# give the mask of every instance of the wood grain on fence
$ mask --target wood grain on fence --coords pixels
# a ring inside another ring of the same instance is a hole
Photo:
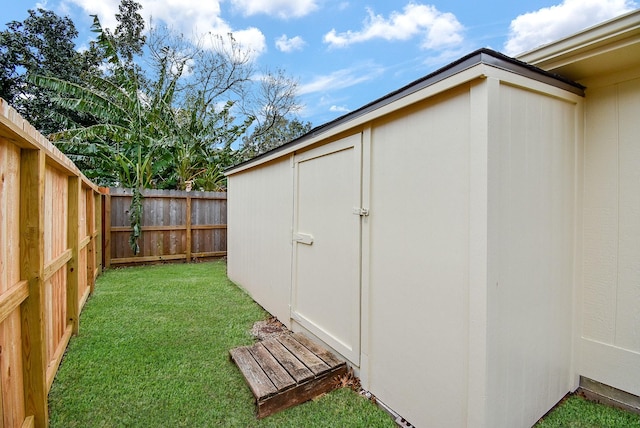
[[[226,192],[191,192],[171,190],[143,190],[142,234],[139,241],[140,252],[135,256],[128,243],[131,232],[129,213],[132,196],[131,189],[110,188],[105,203],[105,223],[110,217],[110,223],[105,229],[105,266],[178,260],[190,261],[201,258],[221,257],[226,255]]]
[[[47,395],[71,336],[78,331],[79,314],[101,268],[101,247],[100,230],[102,210],[99,189],[84,176],[71,161],[17,114],[4,100],[0,99],[0,426],[13,427],[48,427]]]

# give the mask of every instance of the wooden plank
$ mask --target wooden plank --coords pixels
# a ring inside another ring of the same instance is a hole
[[[330,367],[326,364],[317,356],[312,352],[289,335],[283,335],[275,338],[281,343],[305,365],[315,375],[321,374],[330,370]]]
[[[79,249],[83,249],[84,248],[89,244],[91,240],[91,236],[86,236],[80,240],[79,243]]]
[[[196,191],[187,192],[185,191],[156,189],[143,189],[142,193],[144,198],[151,199],[185,199],[189,197],[193,199],[217,200],[226,201],[227,199],[226,192]],[[123,188],[111,187],[108,192],[115,197],[132,197],[132,190]]]
[[[73,325],[68,324],[61,339],[59,342],[54,354],[52,361],[48,365],[46,371],[46,387],[47,393],[49,392],[59,366],[62,360],[63,356],[71,337],[73,333]]]
[[[276,393],[277,389],[254,358],[247,347],[241,347],[230,350],[230,355],[232,359],[236,364],[245,378],[253,394],[258,400],[263,399]]]
[[[34,428],[35,424],[34,416],[29,416],[25,418],[21,428]]]
[[[331,352],[318,344],[303,334],[301,333],[293,333],[292,337],[312,352],[321,359],[329,366],[333,368],[342,364],[346,364],[345,360],[339,358]]]
[[[12,286],[0,296],[0,324],[27,298],[29,294],[28,281],[24,280]]]
[[[43,298],[44,294],[44,198],[45,154],[40,150],[22,150],[21,151],[20,176],[20,261],[21,279],[28,281],[29,297],[21,304],[22,356],[25,409],[25,414],[35,416],[34,424],[40,427],[48,427],[48,418],[45,365],[46,351],[43,320],[44,306]]]
[[[202,225],[193,225],[191,226],[192,230],[208,230],[223,229],[227,229],[227,225],[225,224],[204,224]]]
[[[95,288],[95,282],[97,277],[102,270],[102,195],[98,192],[93,193],[94,203],[94,230],[92,234],[92,238],[94,241],[95,254],[94,255],[94,268],[92,272],[93,276],[90,292],[93,293]]]
[[[212,251],[210,252],[202,252],[192,253],[192,257],[195,258],[217,257],[222,257],[227,255],[227,251]]]
[[[278,341],[274,338],[262,342],[266,349],[273,355],[296,382],[300,383],[313,378],[314,376],[313,372],[308,368],[286,348]]]
[[[88,288],[86,288],[84,294],[80,297],[79,302],[80,311],[84,306],[88,298],[91,293],[91,290]]]
[[[57,168],[66,173],[73,174],[79,174],[80,172],[73,162],[70,160],[51,143],[44,138],[39,139],[35,137],[34,133],[26,132],[25,127],[29,129],[30,125],[16,113],[15,118],[8,117],[0,113],[0,135],[13,143],[23,149],[31,151],[42,151],[46,158]],[[16,112],[13,108],[7,105],[5,99],[0,102],[0,112],[9,110]],[[20,124],[15,122],[21,122]]]
[[[54,260],[45,266],[43,273],[45,281],[49,279],[72,258],[72,253],[71,249],[67,249]]]
[[[67,303],[67,321],[73,325],[73,333],[78,335],[79,329],[79,322],[80,308],[78,303],[80,279],[79,275],[80,267],[80,244],[79,229],[81,197],[81,180],[77,177],[69,177],[68,180],[67,243],[72,253],[72,258],[67,264],[66,305]]]
[[[5,399],[5,394],[3,385],[1,385],[5,382],[0,382],[0,405],[0,417],[0,428],[4,428],[5,426],[5,411],[4,409],[6,400]],[[2,379],[5,380],[7,379]]]
[[[109,268],[111,265],[111,254],[112,232],[112,224],[111,201],[111,195],[107,194],[102,195],[103,203],[103,241],[102,245],[103,255],[103,264],[104,268]]]
[[[186,258],[187,262],[191,262],[192,254],[192,231],[191,227],[192,219],[192,201],[190,195],[186,199],[185,217],[186,223]]]
[[[257,402],[258,410],[258,418],[263,418],[277,412],[305,402],[320,396],[337,388],[338,384],[338,377],[345,375],[347,371],[346,365],[325,373],[323,376],[316,378],[295,387],[274,395],[266,399]]]
[[[87,281],[86,285],[89,290],[93,290],[94,274],[96,263],[96,243],[94,238],[96,218],[96,212],[94,193],[91,189],[84,189],[86,193],[86,216],[85,214],[86,232],[88,241],[88,245],[86,265],[86,275]]]
[[[259,342],[249,348],[249,350],[276,388],[280,391],[284,390],[296,385],[295,381],[289,374],[265,347],[262,343]]]
[[[142,232],[169,231],[173,231],[186,230],[188,226],[184,225],[152,225],[150,226],[141,226]],[[129,232],[133,229],[129,226],[112,226],[111,229],[112,232]],[[156,221],[156,219],[151,219],[148,221]]]
[[[139,257],[135,257],[117,258],[111,259],[111,265],[118,264],[134,263],[155,262],[162,261],[179,260],[187,258],[185,254],[177,254],[173,255],[147,256]]]

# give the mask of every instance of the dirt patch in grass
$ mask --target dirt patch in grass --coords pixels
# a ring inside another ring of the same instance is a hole
[[[282,335],[290,333],[290,330],[275,317],[269,317],[271,318],[254,323],[252,328],[251,333],[256,339],[261,341]]]

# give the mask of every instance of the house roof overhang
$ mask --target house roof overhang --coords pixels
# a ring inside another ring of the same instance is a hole
[[[627,70],[640,65],[640,9],[638,9],[554,42],[542,46],[517,56],[518,59],[547,71],[562,75],[571,80],[581,82],[591,78]]]

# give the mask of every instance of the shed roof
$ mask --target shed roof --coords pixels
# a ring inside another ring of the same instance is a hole
[[[478,65],[483,64],[524,76],[559,88],[584,97],[584,90],[583,86],[560,75],[546,71],[526,63],[487,48],[481,48],[437,70],[359,108],[322,125],[316,127],[307,133],[279,147],[225,170],[227,176],[274,158],[280,153],[284,154],[304,146],[306,142],[315,139],[319,136],[381,108],[389,105],[405,97]]]

